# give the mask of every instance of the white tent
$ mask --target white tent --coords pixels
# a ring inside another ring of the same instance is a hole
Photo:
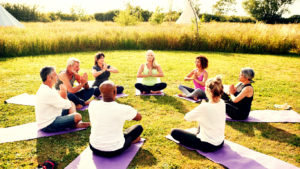
[[[14,17],[8,12],[7,12],[5,8],[3,8],[0,4],[0,26],[5,26],[3,27],[12,26],[24,28],[26,27],[24,26]]]
[[[191,5],[190,2],[187,2],[186,8],[185,9],[181,15],[176,22],[177,24],[181,24],[192,23],[191,20],[192,19],[196,18],[195,17],[195,13],[194,15],[195,11],[194,9]],[[199,18],[196,14],[197,20],[198,22],[199,20]]]

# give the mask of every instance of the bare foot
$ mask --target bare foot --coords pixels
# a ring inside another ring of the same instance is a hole
[[[161,94],[161,91],[151,91],[151,93],[156,94]]]
[[[140,135],[139,137],[132,142],[132,143],[136,143],[140,141],[141,139]]]
[[[144,91],[141,93],[145,94],[147,92]]]
[[[193,97],[193,98],[196,102],[198,99],[197,97]]]
[[[94,100],[97,101],[97,99],[94,99],[90,100],[89,100],[85,102],[85,105],[89,105],[91,101],[95,101]]]
[[[75,127],[76,128],[86,128],[90,126],[91,126],[90,122],[80,122],[76,124]]]
[[[186,95],[184,94],[178,94],[179,97],[186,97]]]
[[[81,104],[77,104],[79,105],[76,105],[76,109],[81,109],[83,106]]]

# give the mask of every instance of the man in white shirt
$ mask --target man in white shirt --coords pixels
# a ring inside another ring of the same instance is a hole
[[[62,84],[60,87],[60,91],[55,90],[53,86],[57,81],[57,74],[54,67],[47,66],[41,69],[40,74],[41,78],[43,82],[37,92],[36,97],[36,102],[35,106],[36,118],[38,126],[42,131],[47,132],[54,132],[63,130],[68,127],[87,128],[90,124],[85,122],[81,122],[82,116],[78,113],[76,113],[76,109],[74,103],[67,100],[67,96],[66,87]]]
[[[103,101],[92,101],[89,106],[89,110],[90,120],[92,125],[90,139],[90,147],[93,152],[97,155],[107,157],[111,157],[116,156],[120,154],[132,144],[140,141],[140,136],[143,131],[142,125],[135,125],[125,130],[124,133],[122,132],[125,121],[130,121],[132,120],[139,121],[143,118],[137,111],[130,106],[121,104],[115,102],[115,98],[117,94],[117,90],[116,87],[112,81],[106,81],[101,84],[99,88],[103,97]]]

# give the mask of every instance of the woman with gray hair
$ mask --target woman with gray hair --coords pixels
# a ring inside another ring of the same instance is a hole
[[[226,90],[222,96],[222,98],[226,104],[226,112],[228,116],[232,119],[237,120],[244,120],[248,118],[251,109],[251,105],[253,100],[254,91],[252,85],[251,87],[251,83],[255,81],[251,80],[253,79],[255,74],[252,68],[242,68],[239,77],[240,84],[239,82],[235,87],[234,85],[230,85],[227,91]]]

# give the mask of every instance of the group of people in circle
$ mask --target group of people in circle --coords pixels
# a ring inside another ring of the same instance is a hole
[[[86,127],[91,126],[90,145],[91,150],[96,154],[101,156],[110,157],[115,156],[121,153],[133,143],[140,141],[140,137],[144,128],[140,125],[135,125],[127,129],[123,133],[123,128],[125,121],[135,120],[138,121],[142,119],[142,115],[130,106],[117,103],[115,100],[116,95],[120,94],[124,91],[124,87],[120,85],[116,85],[111,81],[109,81],[110,73],[119,73],[118,69],[109,65],[104,61],[105,57],[104,53],[100,52],[95,55],[95,61],[92,70],[92,76],[96,78],[91,88],[89,87],[87,73],[85,73],[81,76],[78,74],[80,62],[77,58],[70,58],[67,63],[67,68],[57,75],[54,67],[45,67],[41,69],[40,73],[43,83],[37,93],[37,97],[43,98],[41,102],[37,101],[36,108],[36,115],[39,126],[43,131],[48,132],[59,131],[71,126],[76,127]],[[208,100],[208,102],[203,102],[193,110],[187,113],[184,118],[187,121],[196,121],[199,123],[197,133],[191,133],[181,129],[172,129],[171,136],[182,144],[206,152],[214,151],[222,147],[224,143],[224,138],[226,115],[235,120],[244,120],[249,116],[254,92],[251,84],[255,74],[252,68],[242,68],[239,77],[240,84],[224,87],[220,76],[208,79],[208,72],[205,70],[208,66],[208,60],[205,56],[201,55],[195,58],[195,68],[183,79],[186,81],[193,81],[194,88],[181,85],[178,87],[181,92],[178,96],[183,97],[187,97],[195,100],[202,99]],[[159,77],[165,77],[161,67],[157,62],[153,50],[146,51],[146,63],[141,64],[137,74],[137,78],[143,78],[141,83],[136,83],[134,87],[144,94],[150,93],[157,94],[167,87],[167,84],[158,80]],[[50,92],[45,85],[52,89],[53,84],[61,97],[59,100],[60,106],[50,103],[45,97],[45,91]],[[90,105],[88,109],[91,122],[82,122],[80,114],[76,113],[75,108],[80,108],[86,105]],[[56,107],[51,110],[56,112],[51,115],[43,113],[41,109],[45,108],[45,104]],[[97,97],[102,96],[103,100],[89,100],[94,95]],[[75,79],[80,85],[73,87]]]

